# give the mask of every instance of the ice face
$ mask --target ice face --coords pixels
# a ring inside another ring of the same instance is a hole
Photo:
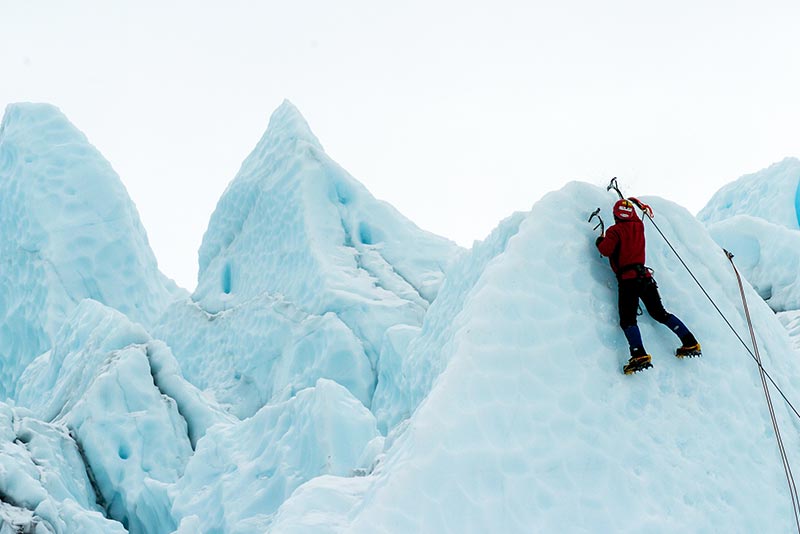
[[[798,251],[800,248],[800,161],[795,158],[786,159],[754,174],[745,176],[721,189],[697,216],[706,223],[715,241],[736,255],[742,273],[774,311],[784,313],[781,317],[797,347],[800,342],[797,329],[793,327],[792,312],[800,308],[800,279]]]
[[[92,300],[84,300],[77,306],[55,338],[53,349],[36,359],[21,377],[18,398],[38,419],[61,425],[70,432],[80,449],[106,513],[124,525],[129,532],[171,532],[175,527],[171,514],[171,500],[166,490],[181,477],[194,445],[213,424],[234,421],[177,374],[177,365],[165,345],[152,339],[144,329],[116,311]]]
[[[321,475],[351,476],[356,468],[361,467],[361,452],[378,433],[373,415],[344,388],[331,381],[320,379],[313,387],[305,389],[288,401],[264,407],[251,418],[238,424],[217,426],[203,439],[175,490],[174,517],[197,522],[205,532],[263,532],[270,522],[270,517],[290,494],[304,482]]]
[[[3,531],[14,532],[52,532],[62,534],[74,532],[101,533],[125,533],[122,524],[104,517],[77,445],[64,426],[56,424],[48,424],[34,418],[22,410],[0,403],[0,467],[3,498],[0,507],[0,525]]]
[[[209,314],[219,312],[266,293],[283,296],[301,311],[316,315],[334,312],[361,340],[374,367],[385,330],[396,324],[419,325],[443,278],[444,267],[459,249],[451,242],[421,230],[386,203],[375,200],[366,189],[327,156],[296,109],[287,101],[272,115],[269,128],[219,201],[201,245],[199,285],[193,297]]]
[[[437,377],[423,379],[432,385],[408,421],[389,435],[387,452],[366,488],[328,481],[324,487],[312,480],[279,509],[273,532],[298,531],[318,524],[343,525],[337,532],[713,531],[790,530],[793,524],[791,507],[755,364],[648,221],[648,263],[654,270],[666,308],[684,320],[704,345],[703,358],[685,361],[673,357],[679,339],[644,315],[639,321],[645,344],[654,358],[654,369],[628,378],[619,371],[627,358],[627,345],[617,323],[616,282],[606,260],[598,255],[586,216],[595,206],[611,206],[606,192],[585,184],[572,184],[543,198],[517,226],[516,222],[485,244],[490,261],[464,260],[479,272],[462,271],[467,281],[448,279],[422,328],[424,333],[436,307],[452,310],[448,320],[436,319],[444,333],[421,335],[410,347],[426,338],[427,354],[448,356]],[[685,209],[652,197],[656,221],[741,335],[747,332],[731,265],[703,227]],[[800,373],[784,328],[749,285],[746,289],[765,365],[791,399],[800,398],[796,386]],[[785,405],[775,403],[782,428],[795,428]],[[466,288],[467,296],[446,293],[449,283]],[[787,431],[787,449],[796,451],[798,435]],[[301,514],[298,506],[331,515]]]
[[[0,254],[5,264],[0,274],[0,345],[0,395],[9,396],[21,372],[30,361],[50,347],[52,337],[78,302],[84,298],[91,298],[117,309],[145,325],[152,324],[179,291],[161,275],[134,206],[119,178],[109,164],[76,128],[53,106],[38,104],[18,104],[7,107],[0,130]]]
[[[0,275],[3,347],[14,356],[0,360],[18,406],[0,405],[0,526],[59,532],[276,532],[787,531],[792,527],[791,508],[755,364],[647,220],[647,253],[667,309],[682,318],[703,344],[703,358],[685,361],[672,357],[678,338],[645,315],[638,320],[655,368],[629,378],[620,373],[628,348],[617,323],[616,282],[606,260],[598,255],[587,213],[613,203],[607,191],[579,182],[547,195],[527,213],[514,214],[468,252],[423,231],[377,200],[327,156],[299,113],[287,102],[273,116],[270,127],[218,204],[200,250],[200,283],[193,297],[177,299],[149,259],[145,237],[112,170],[64,119],[49,107],[12,107],[0,131],[0,192],[7,196],[0,238],[9,269]],[[737,263],[756,288],[745,285],[764,365],[791,400],[799,399],[800,370],[787,331],[798,330],[796,311],[773,313],[758,294],[778,310],[795,307],[794,234],[790,222],[794,160],[787,160],[766,174],[779,177],[770,187],[743,181],[730,207],[709,208],[710,233],[681,207],[654,197],[655,220],[736,330],[748,337],[731,265],[711,236],[735,250]],[[731,215],[735,205],[759,212],[744,190],[773,197],[772,221]],[[775,402],[790,459],[799,448],[796,423],[784,404]],[[109,220],[106,205],[115,205],[122,222]],[[112,270],[119,269],[120,288],[111,288]],[[122,257],[136,268],[129,272],[118,263]],[[123,252],[109,242],[130,241]]]
[[[361,342],[335,314],[309,315],[285,300],[263,295],[216,314],[209,314],[192,300],[176,301],[167,311],[153,335],[165,341],[179,360],[185,377],[209,394],[240,418],[250,417],[264,405],[286,400],[302,389],[313,386],[319,378],[328,378],[344,386],[366,406],[370,404],[375,385],[374,372]]]
[[[390,206],[379,201],[324,153],[321,146],[295,107],[286,101],[271,117],[269,128],[224,194],[213,215],[201,247],[199,285],[191,300],[173,304],[153,333],[168,342],[190,381],[208,391],[240,417],[250,416],[266,403],[281,401],[324,377],[338,382],[369,408],[376,385],[379,354],[386,330],[397,325],[418,326],[442,284],[445,267],[460,249],[451,242],[420,230]]]
[[[714,223],[736,215],[749,215],[795,230],[800,229],[800,161],[796,158],[787,158],[782,161],[758,172],[744,176],[719,190],[698,214],[698,219],[706,223]]]
[[[735,254],[736,262],[744,276],[775,312],[800,310],[800,239],[800,231],[788,229],[755,217],[740,215],[709,225],[709,233],[719,245]]]
[[[470,252],[461,255],[450,269],[440,295],[428,311],[422,329],[410,330],[406,327],[396,327],[387,333],[381,357],[380,373],[373,406],[381,428],[384,433],[404,418],[408,417],[429,392],[433,382],[446,367],[457,345],[455,335],[461,311],[470,297],[487,265],[504,251],[510,239],[517,233],[525,214],[517,213],[502,222],[485,241],[476,244]]]

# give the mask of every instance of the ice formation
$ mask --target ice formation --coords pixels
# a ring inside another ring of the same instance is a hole
[[[327,156],[297,109],[287,101],[271,116],[270,126],[218,203],[200,249],[199,285],[191,299],[173,304],[153,334],[169,343],[190,381],[211,392],[239,416],[249,416],[267,402],[281,401],[324,377],[340,382],[368,407],[376,386],[378,361],[385,330],[396,325],[419,326],[444,277],[444,268],[461,249],[449,241],[421,230],[386,203],[374,199],[367,190]]]
[[[264,407],[252,417],[235,425],[215,426],[200,444],[175,490],[177,495],[173,509],[176,517],[199,518],[203,531],[238,532],[265,532],[270,524],[270,517],[299,485],[320,475],[353,476],[358,469],[365,470],[363,454],[370,443],[379,436],[374,416],[343,387],[332,381],[320,379],[314,387],[304,389],[285,402]]]
[[[674,359],[675,336],[645,315],[639,322],[655,368],[629,378],[620,372],[628,351],[617,321],[616,282],[606,260],[598,255],[587,216],[595,207],[609,208],[615,198],[599,187],[576,182],[539,200],[529,212],[513,214],[468,252],[422,230],[377,199],[329,158],[296,109],[287,102],[276,111],[264,136],[218,203],[201,246],[198,289],[190,296],[174,288],[159,272],[134,209],[113,170],[62,115],[51,106],[10,106],[0,131],[0,251],[10,267],[0,275],[2,379],[6,402],[0,404],[0,532],[296,533],[405,532],[790,531],[795,521],[755,363],[648,221],[648,264],[655,269],[666,307],[687,322],[705,347],[702,359]],[[742,272],[765,367],[791,401],[800,399],[800,367],[796,362],[800,323],[797,275],[797,160],[790,159],[723,189],[701,214],[704,225],[676,204],[650,197],[658,225],[741,336],[747,331],[732,268],[719,245],[732,249]],[[794,415],[773,395],[790,460],[797,460],[800,440]]]
[[[160,273],[137,213],[121,181],[110,165],[76,128],[53,106],[41,104],[18,104],[7,107],[0,129],[0,246],[4,266],[0,274],[0,395],[10,395],[20,374],[33,358],[50,348],[52,338],[80,299],[91,298],[121,311],[137,322],[152,325],[180,290]]]
[[[303,528],[326,532],[727,531],[786,531],[793,525],[791,505],[753,361],[660,238],[649,228],[648,255],[668,308],[687,322],[704,343],[704,358],[683,362],[671,356],[678,340],[666,329],[643,316],[639,324],[656,366],[645,375],[626,377],[619,372],[628,348],[617,326],[615,280],[606,262],[593,249],[594,236],[584,217],[594,206],[609,206],[613,200],[604,191],[584,184],[574,184],[546,196],[522,220],[511,218],[474,253],[489,255],[488,260],[464,260],[462,273],[470,275],[469,284],[450,273],[421,330],[425,333],[429,320],[443,325],[441,331],[410,342],[427,346],[409,350],[408,371],[431,372],[409,360],[416,351],[445,358],[437,377],[406,376],[406,381],[433,385],[410,418],[387,439],[387,450],[368,482],[356,487],[344,480],[339,491],[329,479],[310,482],[284,504],[276,517],[274,532],[303,532]],[[689,261],[696,275],[740,333],[746,333],[735,278],[725,255],[688,211],[653,197],[658,224]],[[779,321],[752,289],[747,289],[766,366],[791,398],[797,398],[800,375],[788,338]],[[320,519],[307,510],[327,510],[336,529],[320,528]],[[785,405],[776,406],[785,429],[795,429]],[[799,436],[787,430],[788,450],[797,450]],[[468,294],[448,293],[448,284],[462,284]]]
[[[800,161],[796,158],[787,158],[758,172],[744,176],[720,189],[698,214],[697,218],[706,223],[714,223],[740,214],[753,216],[792,229],[800,229]]]
[[[800,348],[800,331],[797,320],[800,314],[800,242],[800,159],[788,158],[761,171],[743,177],[720,190],[699,214],[698,218],[706,223],[712,236],[718,244],[734,253],[744,275],[775,312],[788,330],[796,347]]]
[[[213,424],[234,421],[202,396],[199,391],[176,375],[177,366],[170,364],[169,348],[151,338],[144,329],[120,313],[91,300],[84,300],[78,306],[55,338],[54,348],[38,358],[27,368],[20,381],[19,403],[28,407],[38,419],[62,425],[69,430],[82,451],[108,515],[122,523],[129,532],[172,532],[171,500],[167,494],[168,487],[179,480],[192,453],[192,443],[200,439]]]

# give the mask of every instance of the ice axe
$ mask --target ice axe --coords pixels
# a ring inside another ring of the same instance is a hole
[[[613,189],[619,196],[619,198],[624,200],[625,198],[619,189],[617,182],[617,177],[613,177],[607,187],[607,191],[609,191]]]
[[[648,218],[652,220],[654,215],[651,207],[635,197],[631,197],[626,199],[619,189],[617,181],[617,177],[613,177],[607,187],[607,191],[614,190],[618,195],[621,200],[627,200],[632,202],[638,206]]]
[[[604,236],[605,230],[604,223],[602,219],[599,214],[601,210],[598,206],[598,208],[592,212],[587,222],[591,222],[595,217],[600,221],[593,229],[601,228],[601,236]]]

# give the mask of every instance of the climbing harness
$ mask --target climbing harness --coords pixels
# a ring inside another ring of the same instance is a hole
[[[753,346],[752,351],[721,310],[653,219],[652,210],[645,204],[640,203],[637,199],[631,199],[639,206],[669,247],[716,310],[756,363],[758,367],[766,400],[790,492],[797,531],[800,534],[800,500],[779,428],[768,386],[767,379],[773,385],[796,416],[800,419],[800,414],[763,366],[761,360],[757,345],[754,328],[752,324],[741,278],[733,260],[733,254],[723,249],[734,270],[738,283]],[[622,200],[624,197],[619,189],[616,176],[608,184],[607,191],[614,190]]]

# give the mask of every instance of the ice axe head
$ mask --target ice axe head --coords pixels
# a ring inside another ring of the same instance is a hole
[[[601,234],[604,234],[604,224],[601,217],[599,216],[600,210],[600,208],[598,208],[592,212],[587,222],[591,222],[596,216],[598,218],[599,222],[594,228],[595,231],[597,228],[601,228]]]
[[[617,182],[617,177],[613,177],[607,187],[607,191],[609,191],[613,189],[619,195],[620,199],[624,199],[624,197],[620,191]]]

